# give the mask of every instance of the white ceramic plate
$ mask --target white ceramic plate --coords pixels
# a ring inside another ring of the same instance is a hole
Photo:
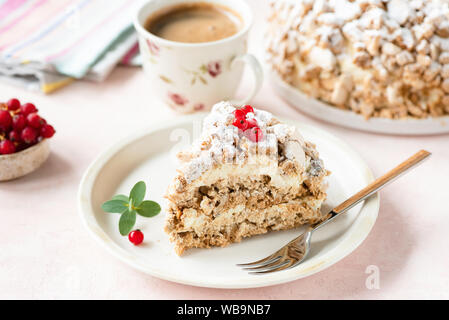
[[[249,275],[234,264],[257,260],[270,254],[299,234],[300,229],[270,233],[250,238],[225,248],[199,249],[191,249],[182,257],[177,256],[163,229],[165,217],[163,213],[151,219],[138,217],[136,228],[140,228],[145,234],[145,242],[139,246],[134,246],[118,232],[118,215],[103,213],[100,205],[114,195],[122,193],[128,194],[131,188],[137,181],[145,180],[148,190],[147,199],[158,201],[164,209],[165,205],[163,195],[169,182],[175,174],[175,163],[172,156],[172,146],[176,143],[169,139],[183,132],[192,133],[193,123],[198,124],[204,115],[195,115],[179,118],[166,124],[138,133],[115,145],[102,154],[90,165],[81,182],[79,192],[79,210],[82,220],[92,236],[114,255],[135,268],[159,278],[190,285],[220,288],[243,288],[267,286],[286,282],[311,275],[332,265],[350,253],[365,239],[375,222],[379,207],[379,199],[377,195],[354,208],[346,214],[314,234],[311,254],[305,262],[296,268],[266,275]],[[298,127],[306,139],[316,143],[327,168],[332,171],[329,181],[329,196],[324,208],[328,210],[368,184],[373,178],[371,171],[357,154],[343,142],[322,130],[298,122],[290,122]]]
[[[308,115],[337,125],[370,132],[400,135],[427,135],[449,133],[449,116],[439,117],[441,118],[414,119],[394,120],[383,118],[372,118],[367,120],[362,116],[351,111],[347,110],[342,110],[331,106],[319,100],[311,98],[301,92],[284,81],[277,75],[269,70],[269,79],[275,90],[281,97],[302,112]]]

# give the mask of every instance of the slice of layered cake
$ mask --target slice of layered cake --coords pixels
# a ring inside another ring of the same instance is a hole
[[[208,248],[214,246],[225,246],[234,242],[240,242],[242,238],[265,233],[269,231],[288,229],[323,220],[320,208],[326,197],[324,177],[328,174],[313,144],[304,140],[295,127],[281,122],[268,112],[254,109],[250,105],[238,109],[228,102],[222,102],[215,105],[204,121],[201,137],[195,141],[189,151],[177,154],[181,164],[176,177],[168,189],[166,196],[169,200],[167,221],[165,229],[174,243],[176,252],[180,255],[188,248]]]

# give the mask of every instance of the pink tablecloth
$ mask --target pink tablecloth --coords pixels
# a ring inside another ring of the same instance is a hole
[[[449,298],[449,259],[448,250],[449,210],[447,204],[449,197],[449,135],[426,137],[397,137],[364,133],[341,128],[305,117],[277,97],[267,83],[253,104],[260,108],[265,108],[281,116],[286,116],[319,126],[343,139],[361,154],[376,174],[381,174],[422,147],[434,152],[431,160],[386,188],[381,194],[381,208],[376,225],[364,243],[349,256],[333,266],[313,276],[286,284],[259,289],[235,290],[206,289],[181,285],[157,279],[134,270],[114,258],[93,241],[83,227],[77,214],[76,201],[77,187],[84,170],[102,149],[133,131],[176,116],[160,102],[153,102],[147,90],[148,86],[140,69],[118,68],[104,84],[80,82],[49,96],[34,94],[10,86],[0,85],[0,101],[17,95],[21,100],[36,102],[44,117],[54,124],[58,131],[52,142],[52,154],[48,162],[38,171],[19,180],[0,184],[0,298],[120,298],[173,299],[189,298],[200,299],[292,299]],[[253,30],[250,49],[262,58],[261,33]],[[377,267],[380,275],[379,288],[370,288],[366,283],[373,266]],[[256,11],[258,28],[262,27],[264,11],[258,0],[251,3]],[[246,74],[240,90],[241,95],[251,87],[251,75]]]

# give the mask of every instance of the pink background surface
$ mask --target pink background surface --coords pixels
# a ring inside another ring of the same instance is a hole
[[[320,127],[340,137],[361,154],[376,175],[382,174],[421,148],[434,152],[431,160],[386,188],[381,194],[381,206],[378,219],[368,238],[350,255],[331,267],[315,275],[286,284],[256,289],[234,290],[211,289],[186,286],[158,279],[134,270],[111,256],[90,237],[80,221],[77,211],[76,196],[79,181],[90,162],[105,148],[138,129],[172,119],[177,116],[161,103],[153,100],[141,69],[117,68],[106,82],[101,84],[78,82],[49,96],[31,93],[21,89],[0,84],[0,101],[13,97],[36,103],[42,115],[57,127],[57,134],[52,140],[52,154],[41,169],[19,180],[0,184],[0,298],[50,299],[54,298],[145,299],[344,299],[449,298],[449,257],[448,253],[449,213],[447,202],[449,198],[449,135],[425,137],[403,137],[369,134],[327,124],[307,117],[297,112],[274,93],[267,81],[260,93],[251,103],[257,107],[266,109],[282,116],[294,118]],[[263,58],[262,32],[266,1],[249,1],[255,11],[257,20],[250,37],[250,51]],[[378,266],[380,273],[380,289],[368,289],[365,283],[369,275],[365,271],[369,265]],[[251,74],[246,73],[239,90],[240,97],[252,86]]]

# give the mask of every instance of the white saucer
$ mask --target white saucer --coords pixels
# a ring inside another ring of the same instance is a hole
[[[392,120],[384,118],[371,118],[367,120],[362,116],[351,111],[339,109],[332,106],[319,100],[311,98],[301,92],[284,81],[276,74],[272,71],[268,72],[270,81],[275,90],[282,98],[302,112],[312,117],[319,119],[341,126],[370,132],[400,135],[428,135],[449,133],[449,116],[445,116],[437,118]]]
[[[159,278],[190,285],[219,288],[247,288],[274,285],[305,277],[325,269],[351,253],[366,237],[375,223],[379,208],[379,199],[377,195],[364,202],[316,233],[313,238],[311,254],[305,262],[296,268],[262,276],[249,275],[234,264],[257,260],[268,255],[299,234],[299,229],[266,234],[247,239],[226,248],[200,249],[189,250],[184,256],[178,257],[163,230],[164,220],[164,212],[153,218],[138,218],[136,226],[144,232],[145,238],[143,245],[133,246],[126,237],[120,236],[118,229],[118,215],[105,213],[101,210],[101,204],[116,194],[123,193],[128,194],[132,186],[139,180],[144,180],[147,184],[147,199],[158,201],[164,210],[165,204],[163,195],[170,180],[175,174],[175,164],[172,158],[172,145],[179,143],[171,141],[171,133],[192,132],[193,123],[198,123],[204,115],[184,116],[157,127],[151,126],[143,132],[137,133],[113,146],[100,155],[88,168],[80,184],[78,199],[80,216],[91,235],[111,253],[134,268]],[[302,123],[287,121],[297,126],[306,139],[315,142],[327,168],[333,172],[329,178],[329,196],[325,206],[328,210],[359,190],[374,179],[371,171],[357,153],[340,140],[322,130]]]

